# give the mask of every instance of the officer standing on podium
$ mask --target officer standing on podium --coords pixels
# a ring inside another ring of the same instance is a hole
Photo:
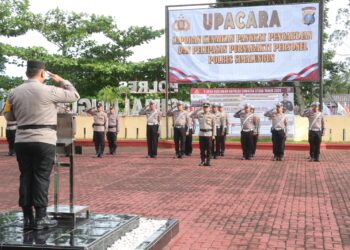
[[[245,104],[244,106],[244,110],[240,110],[234,114],[235,119],[236,118],[240,118],[241,124],[241,143],[243,154],[242,160],[252,160],[253,158],[253,136],[257,129],[258,125],[258,120],[255,114],[251,112],[251,105],[249,104]]]
[[[107,114],[103,111],[103,107],[102,103],[98,103],[97,106],[97,110],[91,108],[86,112],[89,114],[93,116],[94,122],[92,126],[93,126],[93,141],[95,146],[96,156],[101,159],[104,153],[105,143],[105,139],[106,133],[108,129],[108,119]]]
[[[191,116],[192,118],[197,119],[198,119],[199,123],[199,135],[200,153],[201,161],[199,165],[200,166],[211,166],[210,162],[211,152],[211,148],[212,140],[214,140],[216,135],[216,131],[215,119],[214,115],[210,113],[209,109],[210,105],[207,101],[203,105],[203,109],[199,109],[193,112]]]
[[[178,101],[177,104],[177,108],[168,111],[167,114],[168,116],[172,116],[173,118],[174,135],[174,139],[176,155],[175,157],[178,158],[182,159],[185,152],[185,146],[186,136],[188,135],[189,131],[190,118],[187,111],[184,110],[182,101]]]
[[[77,101],[80,97],[73,85],[68,81],[55,74],[48,73],[53,82],[61,87],[49,86],[44,83],[46,74],[44,63],[37,61],[27,61],[27,67],[26,74],[28,78],[24,83],[14,89],[9,95],[4,111],[7,120],[12,121],[17,120],[17,127],[15,143],[16,154],[20,172],[19,204],[22,208],[24,220],[24,229],[28,229],[32,228],[38,230],[57,226],[57,221],[51,219],[46,215],[46,211],[48,204],[48,192],[51,173],[55,158],[57,137],[57,112],[56,107],[57,103],[67,103]],[[33,206],[35,209],[35,220],[33,213]]]
[[[283,113],[283,109],[284,107],[282,103],[277,103],[276,106],[276,110],[270,110],[265,113],[264,116],[268,117],[271,119],[272,125],[271,129],[273,146],[274,161],[282,161],[284,156],[285,141],[287,137],[288,133],[288,121],[287,117],[285,113]]]
[[[147,127],[146,129],[147,133],[147,137],[148,153],[147,158],[156,158],[157,156],[158,138],[160,134],[161,128],[160,124],[161,124],[162,113],[161,112],[157,110],[156,103],[155,101],[151,100],[149,103],[149,105],[142,109],[139,113],[139,115],[146,115],[147,121]]]
[[[319,162],[320,160],[320,147],[322,140],[322,136],[324,136],[325,132],[325,125],[324,118],[322,112],[319,111],[319,107],[320,103],[318,102],[313,102],[311,105],[311,109],[309,109],[305,110],[303,114],[300,116],[305,117],[307,117],[309,121],[309,133],[310,155],[310,162],[314,161]]]

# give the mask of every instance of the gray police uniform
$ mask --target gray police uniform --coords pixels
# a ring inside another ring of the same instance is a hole
[[[286,114],[282,113],[278,113],[272,110],[268,111],[263,115],[270,118],[272,123],[271,131],[272,135],[273,148],[274,160],[282,160],[284,156],[285,142],[286,137],[288,134],[288,119]]]
[[[182,158],[185,152],[185,148],[186,134],[189,130],[190,118],[188,112],[184,110],[180,111],[176,108],[175,109],[168,111],[167,114],[168,116],[172,116],[173,118],[174,135],[174,139],[176,155],[178,158]]]
[[[22,208],[25,207],[31,208],[33,206],[42,213],[46,214],[46,208],[48,204],[48,191],[51,171],[54,163],[56,147],[57,135],[56,131],[57,125],[57,103],[65,103],[77,101],[80,95],[69,81],[63,81],[60,88],[53,86],[49,86],[35,80],[27,80],[21,85],[14,89],[9,95],[8,100],[11,106],[11,111],[5,114],[7,120],[11,121],[17,120],[17,127],[15,143],[16,153],[18,163],[21,174],[20,177],[20,191],[19,204]]]
[[[101,158],[104,152],[105,142],[105,135],[108,129],[108,119],[107,114],[103,111],[99,111],[91,109],[86,112],[93,116],[94,121],[93,126],[93,139],[95,146],[96,155]]]
[[[207,113],[201,110],[196,110],[198,111],[193,112],[191,116],[192,117],[196,119],[198,119],[199,125],[199,133],[200,153],[201,161],[200,165],[203,165],[210,166],[211,149],[212,139],[213,135],[215,138],[217,130],[216,129],[215,118],[213,114],[209,112]]]
[[[225,151],[225,147],[226,137],[228,133],[229,126],[229,122],[228,115],[225,111],[222,111],[221,113],[223,117],[224,121],[223,132],[223,134],[219,143],[220,145],[220,150],[219,155],[224,156]]]
[[[226,127],[225,124],[225,119],[221,112],[217,111],[216,112],[212,111],[211,112],[215,119],[216,132],[216,136],[212,143],[212,154],[214,159],[218,159],[217,158],[221,153],[222,149],[221,149],[223,137],[223,133]]]
[[[17,128],[17,122],[15,121],[7,121],[6,130],[6,137],[8,144],[9,150],[8,154],[9,156],[13,156],[15,153],[15,136]]]
[[[189,121],[188,130],[188,134],[186,135],[185,150],[185,155],[190,156],[192,154],[193,150],[192,142],[193,140],[193,135],[195,132],[196,127],[195,123],[195,119],[191,117],[191,116],[193,112],[191,112],[187,115],[189,115]]]
[[[146,115],[147,121],[147,135],[148,155],[149,157],[153,158],[157,157],[158,137],[159,137],[160,129],[160,125],[162,114],[160,111],[143,108],[139,113],[139,115]]]
[[[234,118],[239,118],[241,122],[241,143],[243,154],[243,155],[242,159],[251,160],[253,156],[253,139],[254,133],[258,133],[258,126],[257,116],[253,113],[252,112],[246,113],[241,111],[243,110],[240,110],[234,114]]]
[[[119,114],[118,116],[117,112],[111,113],[113,112],[108,112],[107,117],[108,115],[108,127],[107,138],[109,145],[109,153],[111,154],[115,154],[116,152],[117,146],[116,142],[117,138],[117,135],[119,131]]]
[[[323,115],[320,111],[316,112],[314,112],[310,110],[305,110],[303,114],[302,115],[303,117],[307,117],[309,121],[309,139],[308,137],[310,148],[310,159],[311,161],[316,160],[314,161],[319,161],[320,151],[320,147],[322,140],[322,136],[325,130],[325,124]]]

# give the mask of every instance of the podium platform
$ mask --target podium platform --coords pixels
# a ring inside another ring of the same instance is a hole
[[[89,219],[77,218],[76,228],[72,228],[70,220],[59,219],[59,226],[51,229],[37,231],[33,230],[23,231],[23,221],[22,212],[13,211],[11,212],[0,213],[0,249],[5,250],[24,249],[28,250],[45,249],[70,250],[105,250],[127,233],[138,227],[140,217],[136,215],[100,214],[91,213]],[[155,232],[143,242],[135,249],[139,250],[144,249],[152,250],[164,248],[174,236],[178,233],[179,227],[178,221],[174,220],[168,220],[166,224]]]

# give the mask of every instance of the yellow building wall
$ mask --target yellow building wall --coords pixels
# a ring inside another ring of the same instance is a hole
[[[326,129],[326,133],[323,139],[324,142],[344,142],[342,141],[350,142],[350,117],[332,116],[326,116],[325,119]],[[135,116],[131,117],[120,117],[120,132],[118,136],[119,139],[146,139],[146,120],[145,116]],[[93,118],[90,116],[77,116],[77,130],[76,139],[92,139],[92,128]],[[295,132],[294,141],[307,141],[308,133],[308,119],[299,116],[295,116]],[[6,122],[3,116],[0,116],[0,139],[5,137]],[[166,130],[165,117],[163,117],[161,124],[161,138],[166,138]],[[169,136],[172,137],[173,133],[171,125],[173,119],[169,118]]]

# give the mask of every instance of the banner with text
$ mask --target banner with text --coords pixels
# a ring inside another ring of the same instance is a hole
[[[317,81],[319,77],[319,3],[311,3],[307,4],[279,5],[247,7],[169,10],[169,81],[182,83],[217,82],[242,81]]]
[[[223,103],[225,112],[228,113],[229,123],[228,136],[239,136],[241,130],[240,119],[232,117],[238,110],[243,109],[244,104],[249,103],[255,107],[255,113],[259,116],[261,123],[260,134],[264,136],[270,136],[271,121],[267,117],[263,116],[265,112],[274,108],[275,108],[276,103],[281,102],[284,106],[285,112],[288,117],[288,133],[292,138],[294,135],[294,93],[292,88],[217,88],[213,89],[191,88],[191,105],[194,107],[201,107],[204,102],[217,103]]]

